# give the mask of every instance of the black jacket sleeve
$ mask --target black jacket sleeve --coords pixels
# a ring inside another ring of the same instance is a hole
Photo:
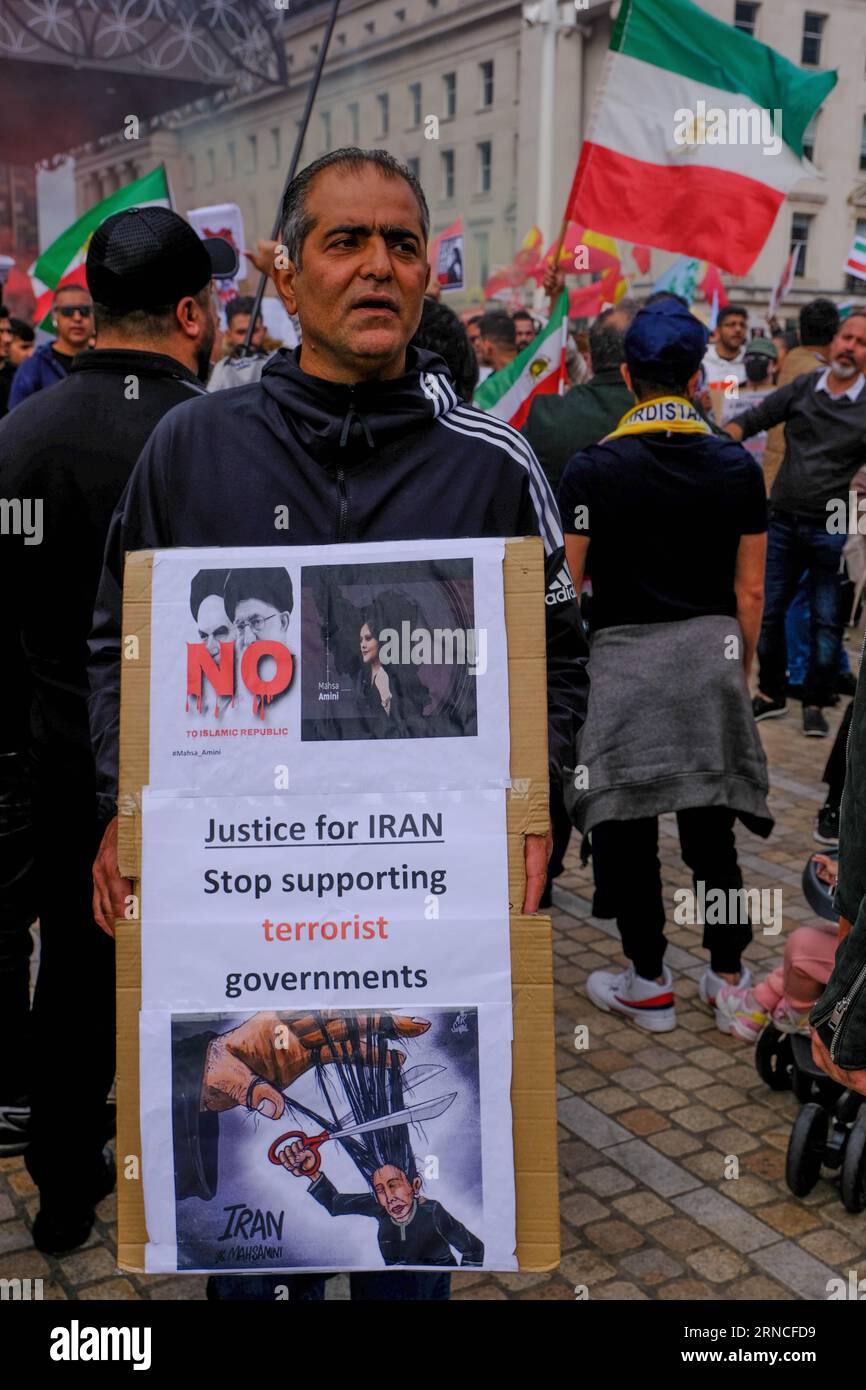
[[[340,1194],[324,1173],[320,1171],[310,1184],[309,1192],[332,1216],[345,1215],[363,1215],[377,1218],[380,1209],[376,1198],[369,1193]]]
[[[441,1204],[437,1203],[436,1222],[437,1228],[445,1241],[461,1254],[461,1266],[466,1267],[482,1267],[484,1259],[484,1243],[447,1211]]]
[[[803,378],[799,377],[792,382],[780,388],[767,397],[764,401],[735,418],[732,422],[741,427],[744,439],[768,429],[786,420],[802,386]]]
[[[175,1156],[175,1179],[177,1200],[194,1196],[208,1201],[214,1196],[218,1183],[219,1116],[216,1112],[201,1110],[201,1094],[207,1047],[216,1034],[207,1032],[180,1041],[173,1046],[173,1079],[172,1112]]]
[[[108,534],[102,572],[95,603],[89,647],[90,657],[88,666],[90,731],[96,763],[97,797],[101,824],[107,824],[116,813],[118,776],[123,574],[126,554],[133,551],[168,547],[173,545],[166,501],[169,494],[164,482],[171,450],[172,425],[166,418],[155,429],[138,460],[113,515]]]

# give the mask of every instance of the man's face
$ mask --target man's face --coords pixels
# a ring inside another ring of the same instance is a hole
[[[26,342],[14,335],[10,335],[10,339],[8,353],[8,360],[14,366],[18,366],[31,355],[34,349],[34,340]]]
[[[401,1223],[409,1219],[412,1213],[414,1199],[420,1189],[421,1181],[417,1177],[412,1184],[405,1173],[394,1165],[385,1165],[374,1173],[372,1179],[373,1191],[379,1203],[394,1221]]]
[[[265,599],[249,598],[239,600],[235,613],[234,624],[242,649],[259,640],[285,642],[290,616],[287,611],[281,612],[276,611],[272,602]]]
[[[5,361],[10,355],[10,349],[12,340],[12,336],[8,318],[2,317],[0,320],[0,361]]]
[[[746,318],[741,315],[731,315],[723,320],[718,326],[718,339],[723,348],[730,352],[737,352],[745,341],[747,334],[747,325]]]
[[[854,378],[866,369],[866,316],[853,315],[843,322],[830,347],[829,358],[831,370],[836,377],[845,380]]]
[[[518,353],[526,347],[533,341],[536,335],[533,320],[529,318],[525,318],[521,316],[514,319],[515,333],[515,340]]]
[[[232,625],[227,615],[222,595],[214,594],[206,597],[200,604],[196,621],[200,641],[205,645],[208,652],[217,661],[220,655],[220,643],[231,642],[234,637]]]
[[[400,177],[386,177],[372,164],[355,173],[341,168],[328,168],[315,178],[307,194],[306,211],[316,222],[302,246],[301,266],[275,271],[276,283],[288,311],[299,315],[302,334],[301,363],[304,370],[333,381],[348,382],[399,377],[405,367],[405,349],[419,323],[429,271],[418,205],[409,185]]]
[[[62,291],[55,301],[52,312],[59,346],[71,354],[78,353],[86,347],[93,332],[93,312],[90,297],[86,290],[76,288]]]
[[[236,347],[245,343],[250,320],[250,314],[235,314],[223,336],[223,344],[229,347]],[[251,347],[256,350],[261,347],[264,335],[264,327],[261,317],[258,317],[251,341]]]
[[[477,322],[467,324],[466,330],[469,341],[475,353],[479,365],[485,365],[483,355],[480,330]]]

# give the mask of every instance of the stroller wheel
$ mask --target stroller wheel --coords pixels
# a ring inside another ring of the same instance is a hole
[[[866,1104],[860,1110],[847,1138],[841,1176],[841,1194],[844,1207],[848,1212],[856,1214],[866,1209]]]
[[[815,1186],[819,1178],[828,1135],[829,1117],[826,1111],[817,1103],[809,1103],[802,1108],[793,1125],[786,1156],[786,1182],[789,1189],[796,1196],[806,1196]]]
[[[790,1068],[792,1060],[791,1044],[789,1036],[781,1033],[772,1024],[768,1024],[758,1038],[755,1051],[755,1063],[757,1071],[762,1080],[773,1090],[782,1091],[790,1088],[791,1084]]]

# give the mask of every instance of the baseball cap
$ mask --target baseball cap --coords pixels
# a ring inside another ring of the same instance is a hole
[[[763,337],[757,337],[747,342],[745,346],[745,355],[762,355],[773,360],[778,360],[778,349],[776,344],[770,339]]]
[[[626,362],[633,377],[660,383],[681,384],[688,380],[701,365],[708,339],[707,328],[678,300],[672,297],[659,300],[642,308],[634,318],[625,336],[624,347]]]
[[[91,238],[86,260],[87,283],[94,302],[118,313],[155,309],[176,303],[185,296],[197,294],[213,277],[232,276],[238,269],[238,257],[232,245],[221,236],[201,239],[187,221],[169,208],[152,206],[129,209],[114,214],[101,223]]]

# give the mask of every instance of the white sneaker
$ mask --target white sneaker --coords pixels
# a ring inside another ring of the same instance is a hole
[[[635,973],[634,966],[622,972],[593,971],[586,980],[586,991],[591,1002],[604,1012],[620,1012],[648,1031],[660,1032],[675,1029],[676,1017],[672,975],[668,967],[663,967],[663,985],[644,979]]]
[[[707,967],[701,976],[699,982],[699,996],[702,1002],[715,1011],[716,1025],[720,1032],[729,1034],[732,1030],[730,1019],[723,1013],[716,1009],[715,1003],[717,994],[722,987],[729,983],[709,967]],[[740,978],[736,989],[746,989],[752,986],[752,971],[745,967],[741,967]]]

